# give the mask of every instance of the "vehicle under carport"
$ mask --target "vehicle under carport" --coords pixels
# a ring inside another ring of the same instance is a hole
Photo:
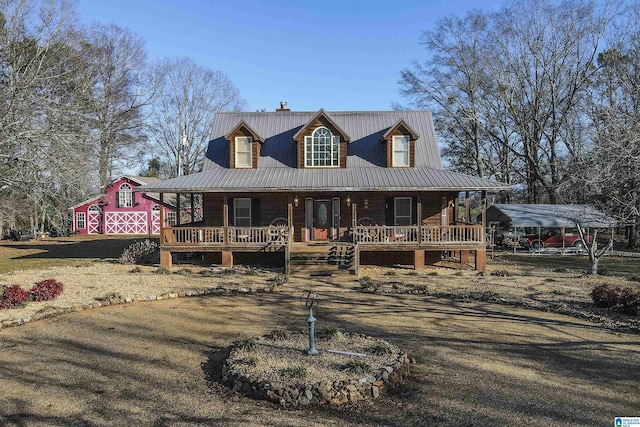
[[[583,245],[577,234],[578,223],[589,240],[593,229],[609,229],[612,236],[617,223],[614,219],[587,205],[572,204],[566,205],[538,204],[495,204],[487,209],[487,236],[491,236],[490,245],[496,245],[509,246],[514,248],[525,247],[537,252],[545,248],[545,229],[559,231],[558,245],[552,246],[561,249],[561,253],[574,253],[583,249]],[[575,230],[575,234],[566,232],[568,230]]]

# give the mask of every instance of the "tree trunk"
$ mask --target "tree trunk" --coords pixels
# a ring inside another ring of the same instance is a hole
[[[637,228],[635,223],[633,223],[628,229],[628,244],[626,248],[626,249],[630,249],[632,250],[636,249],[637,243],[636,235],[637,233]]]

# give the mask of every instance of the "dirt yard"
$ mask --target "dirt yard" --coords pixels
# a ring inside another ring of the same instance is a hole
[[[490,263],[486,274],[443,266],[418,272],[400,268],[363,268],[360,278],[292,279],[281,286],[273,286],[277,272],[240,270],[231,274],[193,267],[175,267],[170,274],[156,274],[157,267],[142,267],[140,273],[114,263],[126,242],[116,239],[103,243],[110,257],[71,246],[79,242],[36,243],[0,245],[4,270],[0,284],[29,286],[37,280],[53,277],[65,283],[65,291],[55,302],[31,303],[21,309],[0,311],[0,320],[30,315],[51,306],[86,304],[111,293],[127,298],[183,292],[193,289],[238,288],[274,288],[277,292],[173,299],[153,302],[137,302],[73,313],[0,330],[0,425],[248,425],[358,425],[610,425],[615,416],[638,416],[639,400],[640,337],[633,319],[590,308],[589,292],[595,284],[607,282],[620,287],[639,285],[626,277],[588,277],[569,267],[533,266],[508,258]],[[415,359],[409,382],[378,402],[336,409],[280,410],[268,403],[254,401],[227,390],[216,382],[224,350],[237,340],[263,335],[277,328],[305,329],[306,325],[300,297],[304,288],[317,290],[323,299],[317,313],[318,327],[328,326],[383,338],[404,349]],[[58,267],[29,269],[33,260],[49,259]],[[76,255],[71,258],[58,258],[57,245]],[[100,240],[88,245],[100,248]],[[571,316],[547,312],[568,312]]]

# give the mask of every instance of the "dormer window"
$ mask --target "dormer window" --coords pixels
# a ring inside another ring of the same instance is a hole
[[[309,136],[305,136],[305,167],[339,167],[339,149],[340,137],[334,135],[325,127],[319,127]]]
[[[253,166],[252,157],[253,159],[252,150],[252,137],[248,136],[239,136],[235,138],[235,168],[252,168]]]
[[[392,148],[393,152],[392,161],[392,167],[406,167],[410,166],[410,161],[409,153],[410,147],[409,140],[409,136],[393,136],[392,141]]]
[[[381,142],[386,145],[386,149],[387,167],[415,167],[415,150],[416,140],[420,137],[405,121],[401,119],[383,135]]]

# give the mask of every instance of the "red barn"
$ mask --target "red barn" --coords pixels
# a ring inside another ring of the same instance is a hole
[[[72,207],[73,213],[73,231],[77,234],[160,234],[160,202],[157,196],[152,193],[144,194],[135,192],[135,187],[152,184],[161,181],[157,178],[132,176],[124,176],[110,183],[105,189],[103,194],[97,195]],[[164,202],[165,220],[167,224],[175,224],[176,208]]]

